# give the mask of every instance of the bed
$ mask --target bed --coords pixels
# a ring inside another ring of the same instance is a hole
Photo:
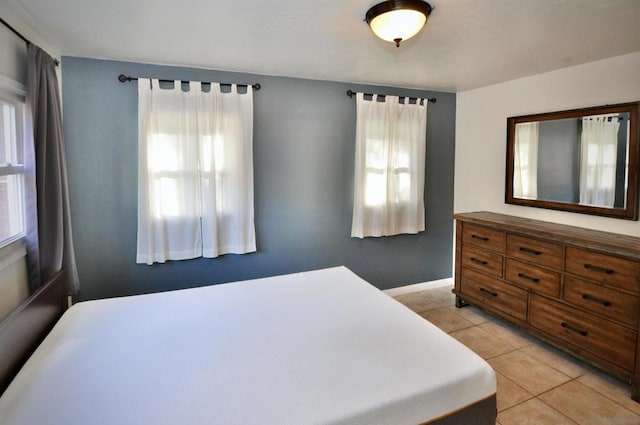
[[[0,423],[7,425],[48,424],[279,424],[496,424],[496,384],[494,371],[486,362],[457,341],[343,267],[313,271],[233,283],[136,296],[81,302],[58,314],[61,279],[43,288],[0,327],[0,354],[11,351],[4,339],[25,324],[41,321],[43,330],[32,332],[37,340],[51,327],[52,317],[63,314],[0,397]],[[0,364],[0,378],[15,374],[6,364]],[[20,319],[31,311],[48,311],[28,320]]]

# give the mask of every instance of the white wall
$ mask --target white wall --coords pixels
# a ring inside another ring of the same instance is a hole
[[[25,256],[21,255],[19,256],[11,256],[14,258],[0,258],[0,321],[4,318],[27,297],[29,293],[27,281],[28,280],[27,269],[27,262]]]
[[[481,88],[457,93],[454,212],[489,211],[636,236],[640,236],[640,222],[504,204],[506,149],[506,118],[514,116],[636,101],[640,101],[640,52],[626,55]]]
[[[40,47],[53,57],[59,59],[61,58],[61,51],[56,44],[49,41],[44,34],[40,33],[37,22],[33,20],[24,20],[23,17],[30,16],[29,12],[25,9],[20,0],[2,0],[0,3],[0,16],[14,28],[36,45]],[[25,43],[11,32],[4,25],[0,24],[1,28],[10,34],[12,44],[18,43],[26,52]],[[11,62],[15,60],[9,50],[1,50],[3,53],[2,61],[6,61]],[[5,75],[21,82],[20,78],[5,74]],[[4,47],[5,40],[0,40],[0,47]],[[24,68],[26,73],[26,64]],[[6,51],[6,58],[4,55]]]
[[[2,52],[2,60],[0,60],[0,75],[26,85],[26,45],[21,39],[17,37],[8,29],[4,25],[0,24],[0,52]]]

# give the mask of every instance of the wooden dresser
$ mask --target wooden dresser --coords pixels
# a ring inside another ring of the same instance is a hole
[[[456,214],[456,253],[455,282],[456,306],[461,307],[469,303],[495,314],[582,358],[632,383],[632,398],[640,402],[640,361],[638,331],[640,308],[640,238],[486,212]]]

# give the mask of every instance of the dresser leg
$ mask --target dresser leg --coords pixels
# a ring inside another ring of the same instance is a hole
[[[631,386],[631,399],[632,399],[637,402],[640,402],[640,381],[633,380]]]
[[[457,308],[461,308],[470,305],[467,303],[461,298],[457,295],[455,297],[455,305]]]

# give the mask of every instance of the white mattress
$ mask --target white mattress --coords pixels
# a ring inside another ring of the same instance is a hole
[[[229,424],[414,424],[436,418],[493,395],[496,391],[495,374],[487,363],[463,345],[343,267],[171,292],[78,303],[69,309],[0,399],[0,423],[5,425],[84,424],[98,425]]]

